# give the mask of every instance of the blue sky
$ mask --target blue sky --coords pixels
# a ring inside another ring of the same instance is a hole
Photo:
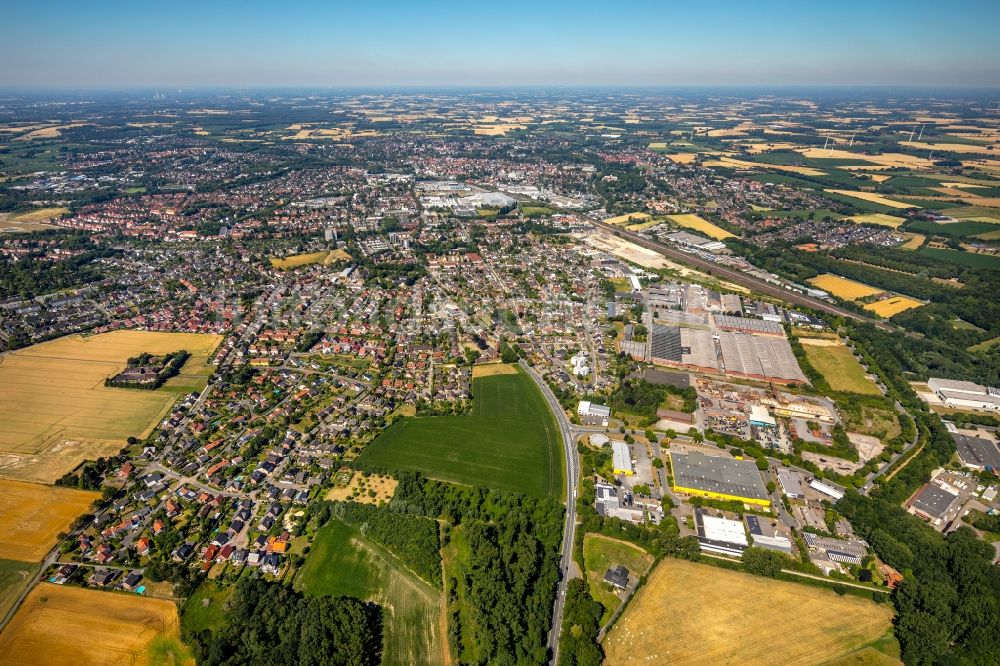
[[[750,0],[730,2],[724,0],[636,2],[554,2],[511,0],[487,4],[412,0],[351,3],[212,0],[149,2],[10,0],[3,11],[6,30],[0,44],[0,86],[85,87],[167,86],[261,86],[744,85],[944,85],[1000,87],[1000,1],[844,0],[837,2]]]

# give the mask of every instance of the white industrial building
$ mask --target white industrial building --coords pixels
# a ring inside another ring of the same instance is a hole
[[[695,521],[701,550],[726,555],[740,557],[749,544],[743,524],[739,521],[705,514],[699,509],[695,509]]]
[[[938,399],[946,406],[984,411],[1000,411],[1000,389],[993,387],[984,387],[973,382],[936,378],[932,378],[927,381],[928,386]]]
[[[622,474],[627,476],[631,476],[635,473],[632,464],[631,453],[628,445],[625,441],[617,440],[611,442],[613,457],[613,470],[614,474]]]
[[[844,491],[826,482],[816,479],[812,479],[809,484],[810,487],[839,501],[845,495]]]
[[[593,424],[596,423],[607,427],[611,411],[608,407],[587,401],[579,401],[577,413],[585,422]]]

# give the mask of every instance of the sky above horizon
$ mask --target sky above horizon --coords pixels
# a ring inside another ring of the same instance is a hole
[[[763,0],[700,2],[646,1],[549,3],[514,0],[487,6],[442,1],[353,3],[312,1],[274,2],[215,0],[144,3],[97,0],[85,2],[12,2],[4,10],[7,29],[0,43],[0,86],[64,87],[283,86],[734,85],[863,85],[1000,87],[1000,1],[844,0],[836,3]]]

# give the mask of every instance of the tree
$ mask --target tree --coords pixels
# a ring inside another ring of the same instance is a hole
[[[770,577],[774,578],[778,576],[782,568],[791,563],[786,557],[777,552],[756,547],[752,547],[745,550],[741,558],[743,567],[746,571],[755,575]]]

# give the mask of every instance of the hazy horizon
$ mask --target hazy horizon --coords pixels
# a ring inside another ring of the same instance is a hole
[[[1000,23],[1000,4],[980,1],[957,3],[942,13],[940,3],[844,1],[833,10],[821,5],[768,1],[754,3],[718,2],[710,9],[642,1],[613,6],[588,0],[564,7],[514,0],[499,8],[439,2],[344,6],[310,1],[278,6],[267,3],[198,3],[182,0],[167,7],[149,7],[110,1],[82,4],[59,1],[43,8],[25,3],[8,8],[9,25],[16,27],[0,45],[0,87],[7,88],[271,88],[586,87],[785,86],[1000,87],[1000,52],[993,32]]]

